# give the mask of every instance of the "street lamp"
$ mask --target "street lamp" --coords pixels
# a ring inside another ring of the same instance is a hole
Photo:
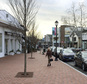
[[[58,21],[55,21],[56,31],[56,52],[55,61],[58,61],[57,56],[57,31]]]

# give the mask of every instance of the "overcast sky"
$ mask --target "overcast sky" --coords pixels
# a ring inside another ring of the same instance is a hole
[[[42,36],[46,35],[47,34],[51,34],[52,32],[52,27],[55,27],[55,23],[54,23],[57,19],[59,23],[59,27],[62,23],[61,20],[61,16],[67,15],[66,14],[66,10],[70,8],[72,4],[72,2],[76,2],[74,3],[79,4],[79,2],[83,2],[87,3],[87,1],[85,0],[38,0],[38,5],[40,5],[40,7],[39,12],[38,12],[36,21],[38,26],[38,30],[41,32]],[[11,12],[7,6],[8,5],[7,2],[9,0],[0,0],[0,9],[3,9],[9,11],[7,12]]]

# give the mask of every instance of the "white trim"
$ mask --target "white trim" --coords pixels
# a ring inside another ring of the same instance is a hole
[[[87,77],[87,75],[79,71],[68,64],[63,62],[63,61],[60,60],[61,62],[73,69],[86,77]]]
[[[0,29],[0,33],[2,33],[2,52],[0,52],[0,58],[3,57],[4,57],[4,32],[1,26]]]

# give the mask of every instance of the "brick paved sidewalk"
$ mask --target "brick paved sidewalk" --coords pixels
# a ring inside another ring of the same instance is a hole
[[[30,56],[30,54],[27,55],[27,72],[32,72],[34,73],[32,78],[17,78],[15,77],[18,72],[23,72],[24,70],[24,54],[19,55],[9,56],[2,58],[0,58],[0,84],[87,84],[87,77],[76,71],[60,61],[54,61],[53,60],[52,65],[51,67],[47,67],[47,57],[44,56],[46,55],[42,55],[38,52],[37,52],[33,54],[33,57],[35,57],[35,59],[28,59]]]

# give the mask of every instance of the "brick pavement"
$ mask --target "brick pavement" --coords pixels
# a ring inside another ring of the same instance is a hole
[[[47,57],[44,56],[46,55],[42,55],[38,52],[34,53],[33,52],[33,57],[35,57],[35,59],[29,59],[30,55],[31,54],[27,54],[27,72],[32,72],[34,73],[32,78],[17,78],[15,77],[18,72],[23,72],[24,68],[24,54],[19,55],[9,56],[2,58],[0,58],[0,84],[87,84],[87,77],[76,71],[60,61],[54,61],[53,60],[52,65],[51,67],[47,67]]]

